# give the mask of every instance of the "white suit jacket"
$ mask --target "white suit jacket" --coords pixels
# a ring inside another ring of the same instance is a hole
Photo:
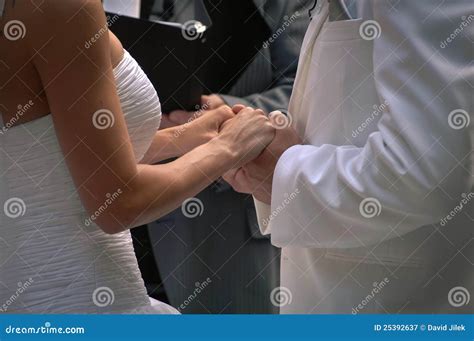
[[[473,132],[474,40],[474,3],[470,0],[402,0],[398,1],[360,0],[356,2],[357,20],[327,22],[329,6],[327,0],[319,0],[304,42],[289,111],[293,125],[304,138],[305,144],[292,147],[283,154],[275,170],[271,207],[256,201],[261,230],[271,234],[272,243],[282,248],[281,289],[273,298],[280,305],[282,313],[391,313],[472,312],[474,248]]]

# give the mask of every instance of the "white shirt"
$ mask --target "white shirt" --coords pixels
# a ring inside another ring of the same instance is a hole
[[[289,110],[294,126],[304,139],[306,144],[292,147],[282,155],[275,170],[271,208],[256,201],[261,228],[264,233],[271,233],[272,244],[282,248],[281,283],[281,313],[400,313],[472,312],[472,302],[456,307],[453,297],[455,290],[474,294],[473,277],[474,252],[473,233],[474,222],[473,157],[474,126],[472,122],[474,71],[473,61],[474,19],[473,3],[469,0],[444,1],[440,0],[401,0],[397,2],[374,0],[357,1],[358,20],[327,22],[328,0],[319,0],[322,6],[316,10],[304,41],[296,80]]]

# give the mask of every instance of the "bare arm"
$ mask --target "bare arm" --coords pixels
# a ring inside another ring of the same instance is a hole
[[[221,125],[227,120],[235,116],[231,108],[226,106],[216,110],[210,110],[207,114],[195,119],[192,119],[199,116],[202,112],[196,112],[181,125],[161,130],[157,132],[149,149],[140,163],[153,164],[163,160],[181,156],[189,152],[195,148],[210,141],[217,136]]]
[[[177,207],[186,199],[203,189],[228,170],[257,156],[273,138],[274,130],[261,112],[248,109],[226,124],[220,135],[204,145],[196,148],[176,161],[165,165],[136,165],[127,129],[116,91],[110,56],[111,52],[108,34],[104,35],[86,50],[83,43],[107,27],[100,0],[71,0],[55,1],[45,1],[42,14],[31,18],[31,34],[29,38],[33,50],[41,50],[41,54],[35,55],[34,62],[43,83],[53,117],[56,132],[68,166],[84,206],[89,213],[94,212],[103,202],[107,194],[121,189],[122,194],[95,222],[107,233],[116,233],[154,220]],[[95,112],[104,108],[114,114],[115,124],[108,129],[100,130],[94,127],[92,117]]]

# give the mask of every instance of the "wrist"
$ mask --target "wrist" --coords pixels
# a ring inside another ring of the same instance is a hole
[[[215,133],[206,126],[205,122],[201,119],[197,119],[185,124],[185,132],[184,137],[185,139],[191,147],[190,150],[196,147],[207,143],[211,141],[215,136],[216,138],[217,130]]]
[[[226,172],[234,168],[234,167],[238,162],[241,156],[239,151],[232,145],[227,142],[220,134],[219,136],[215,137],[209,141],[208,145],[212,148],[214,152],[220,156],[220,162],[222,162]]]

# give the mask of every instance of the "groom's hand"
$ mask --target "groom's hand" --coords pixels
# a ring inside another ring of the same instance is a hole
[[[258,158],[239,169],[228,172],[223,178],[238,192],[252,194],[258,200],[270,204],[271,199],[273,176],[277,163],[283,153],[292,146],[303,143],[301,139],[292,127],[277,129],[275,137],[273,141],[262,153]],[[234,106],[234,112],[239,111]]]

